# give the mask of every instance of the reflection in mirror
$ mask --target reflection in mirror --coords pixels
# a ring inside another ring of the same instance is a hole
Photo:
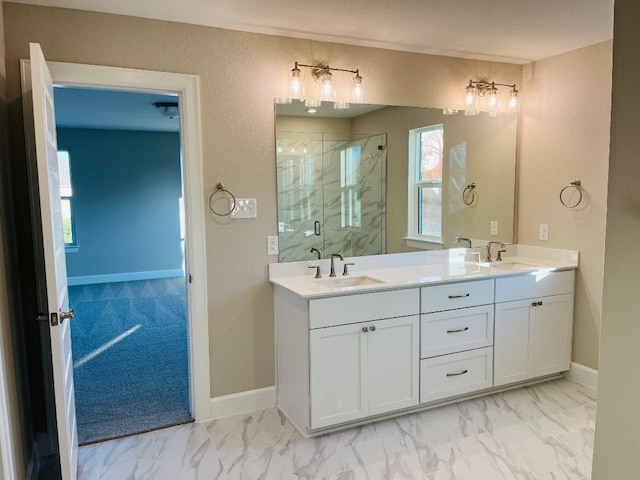
[[[483,246],[489,241],[512,242],[514,229],[514,193],[517,120],[515,116],[500,114],[493,118],[485,116],[444,115],[440,109],[375,105],[353,105],[347,110],[334,110],[332,104],[324,102],[315,114],[308,113],[302,102],[295,101],[290,105],[276,105],[276,143],[280,262],[316,259],[316,254],[310,248],[320,249],[324,259],[336,252],[354,256],[467,246],[456,242],[457,237],[470,238],[474,246]],[[441,175],[440,185],[423,191],[424,187],[407,181],[411,179],[409,165],[423,165],[420,158],[410,163],[410,155],[416,155],[410,141],[415,132],[435,130],[442,131],[440,151]],[[427,235],[421,235],[411,225],[420,219],[428,228]],[[425,199],[434,199],[439,203],[424,203]],[[441,235],[432,235],[438,227]]]

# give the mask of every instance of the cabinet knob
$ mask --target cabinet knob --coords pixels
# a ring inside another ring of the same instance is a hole
[[[531,306],[536,307],[537,306],[537,302],[533,302],[532,301]]]
[[[372,332],[376,330],[376,327],[374,326],[370,326],[369,328],[369,332],[370,331]]]
[[[365,325],[363,328],[362,326],[362,332],[365,333],[369,330],[368,329]]]

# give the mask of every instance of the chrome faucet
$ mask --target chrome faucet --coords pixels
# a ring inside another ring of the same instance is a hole
[[[465,241],[463,242],[468,242],[468,248],[472,248],[472,244],[471,239],[463,237],[456,237],[455,242],[458,243]]]
[[[504,248],[504,244],[503,242],[499,242],[490,241],[487,245],[487,255],[485,259],[486,262],[492,262],[491,251],[491,247],[492,245],[496,245],[500,248]]]
[[[330,277],[334,277],[336,276],[334,264],[334,259],[335,257],[339,257],[341,261],[344,261],[344,258],[342,254],[337,253],[333,253],[330,258],[331,262],[330,271]]]
[[[316,252],[317,254],[317,259],[320,260],[321,258],[321,250],[318,249],[314,247],[313,246],[310,250],[310,253],[312,253]]]

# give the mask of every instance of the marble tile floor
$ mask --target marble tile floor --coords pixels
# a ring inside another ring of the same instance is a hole
[[[106,442],[80,447],[78,480],[189,480],[193,479],[224,480],[320,479],[325,480],[386,480],[390,479],[457,480],[577,480],[590,479],[595,421],[596,391],[564,379],[559,379],[378,422],[310,439],[304,439],[277,409],[273,408],[197,424],[188,424]]]

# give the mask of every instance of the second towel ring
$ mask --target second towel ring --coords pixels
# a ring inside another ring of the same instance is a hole
[[[216,190],[213,191],[209,197],[209,208],[211,212],[218,216],[230,216],[234,211],[236,207],[236,199],[234,195],[224,187],[223,183],[218,183],[216,186]],[[216,211],[213,207],[213,201],[215,194],[220,192],[228,194],[232,200],[231,205],[228,212],[222,213]]]
[[[559,198],[562,205],[568,208],[574,208],[578,206],[582,201],[583,195],[581,188],[581,180],[575,180],[571,182],[560,191]],[[572,204],[568,203],[563,199],[563,194],[569,189],[575,189],[578,193],[578,197],[577,201]]]
[[[467,185],[465,189],[464,188],[462,196],[464,204],[469,206],[472,205],[475,199],[475,195],[474,190],[476,187],[476,183],[472,183],[468,185]],[[470,193],[471,197],[470,201],[466,201]]]

